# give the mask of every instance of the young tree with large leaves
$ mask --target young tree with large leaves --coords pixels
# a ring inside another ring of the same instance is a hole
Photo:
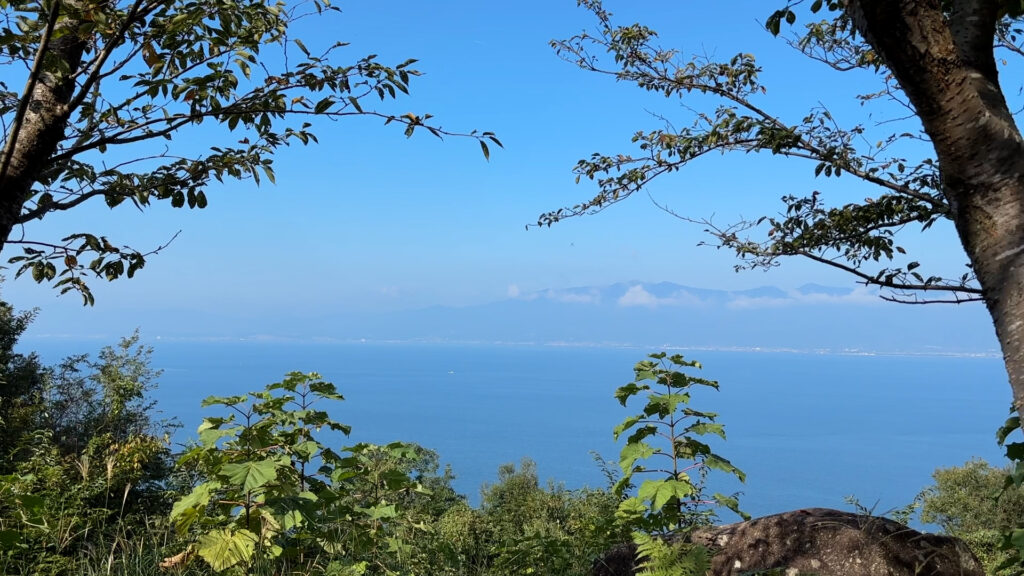
[[[617,26],[599,0],[580,0],[597,18],[597,29],[552,44],[562,57],[579,66],[684,102],[687,125],[637,132],[632,139],[638,150],[629,154],[596,154],[577,163],[577,177],[595,180],[600,189],[593,199],[542,215],[537,225],[550,225],[566,217],[594,213],[647,188],[651,181],[712,153],[765,152],[806,164],[806,170],[825,178],[843,175],[861,180],[864,187],[854,200],[829,205],[826,180],[815,190],[785,195],[781,213],[722,226],[698,215],[675,213],[683,219],[703,224],[712,235],[714,245],[734,250],[744,268],[772,267],[785,256],[800,256],[850,273],[866,285],[880,287],[885,298],[912,303],[983,301],[991,314],[1003,352],[1017,411],[1024,415],[1024,141],[1006,97],[1020,88],[1001,84],[998,66],[1024,55],[1020,0],[793,0],[767,17],[767,29],[776,36],[799,19],[810,21],[787,40],[798,52],[823,64],[823,74],[856,73],[862,103],[888,102],[889,117],[844,127],[824,105],[795,118],[775,110],[754,55],[742,53],[724,61],[700,56],[689,60],[657,45],[656,32],[642,25]],[[964,271],[953,276],[925,273],[897,242],[900,230],[927,229],[940,220],[952,221],[970,261]]]
[[[338,11],[325,0],[263,2],[259,0],[0,0],[0,123],[4,132],[0,162],[0,251],[22,248],[11,260],[38,282],[52,281],[63,291],[77,290],[92,303],[86,279],[93,275],[110,280],[134,274],[159,247],[136,251],[89,228],[59,239],[34,236],[32,222],[93,200],[141,208],[162,200],[175,207],[204,208],[207,202],[206,190],[214,180],[274,178],[273,155],[283,145],[316,141],[309,119],[370,116],[403,126],[407,137],[420,128],[440,137],[451,133],[432,123],[430,115],[375,108],[407,91],[411,77],[418,75],[411,60],[389,66],[372,55],[341,62],[344,42],[318,48],[294,35],[296,21]],[[460,134],[478,140],[486,157],[489,143],[500,144],[491,132]]]

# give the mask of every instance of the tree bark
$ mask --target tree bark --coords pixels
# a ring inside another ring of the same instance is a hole
[[[53,156],[64,138],[71,111],[69,105],[75,91],[75,74],[81,65],[89,40],[78,32],[81,19],[67,12],[77,12],[80,7],[77,2],[62,2],[55,0],[55,5],[48,18],[61,17],[60,21],[52,21],[54,34],[44,34],[22,98],[24,110],[20,111],[6,137],[2,158],[0,177],[0,252],[2,252],[22,212],[24,205],[33,195],[33,186],[43,178]]]
[[[983,291],[983,298],[992,317],[1012,389],[1015,408],[1024,420],[1024,143],[1000,89],[992,45],[999,12],[999,0],[954,0],[952,11],[944,15],[941,0],[848,0],[846,7],[860,31],[886,63],[909,98],[934,145],[942,178],[943,191],[953,210],[957,230]]]

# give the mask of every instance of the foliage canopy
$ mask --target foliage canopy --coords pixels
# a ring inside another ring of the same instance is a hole
[[[274,180],[273,155],[283,146],[316,142],[313,118],[373,117],[401,126],[407,137],[422,129],[438,137],[457,134],[435,124],[430,114],[396,111],[389,103],[408,93],[411,80],[420,74],[413,59],[386,65],[373,54],[354,58],[343,41],[326,46],[307,46],[292,28],[303,18],[323,18],[340,11],[325,0],[267,2],[246,0],[2,0],[5,16],[0,26],[0,123],[4,131],[0,168],[0,250],[15,244],[22,252],[10,260],[37,282],[51,282],[63,292],[79,291],[87,303],[94,301],[85,281],[92,276],[108,280],[132,276],[145,265],[147,257],[165,246],[136,250],[98,231],[85,229],[55,240],[31,235],[32,222],[96,199],[112,208],[126,206],[142,209],[160,201],[176,208],[205,208],[208,188],[227,179]],[[493,133],[459,133],[478,141],[486,158],[491,144],[501,145]]]

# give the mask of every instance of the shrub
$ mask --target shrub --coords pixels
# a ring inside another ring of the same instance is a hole
[[[646,400],[640,412],[625,419],[614,431],[615,439],[629,432],[620,456],[621,477],[615,486],[615,493],[623,498],[617,509],[617,519],[634,531],[642,574],[704,573],[709,555],[702,547],[684,544],[686,533],[696,527],[708,524],[717,518],[716,508],[724,507],[746,518],[750,517],[739,510],[736,495],[706,494],[705,487],[709,472],[715,469],[745,481],[744,473],[714,451],[701,437],[712,435],[725,439],[724,426],[717,421],[717,413],[697,410],[690,406],[691,395],[697,386],[718,389],[718,382],[686,374],[682,369],[702,367],[698,362],[685,360],[682,356],[657,352],[634,367],[635,380],[615,390],[615,396],[624,407],[632,397],[639,396]],[[676,543],[670,546],[663,537],[673,534]],[[644,477],[638,488],[634,484],[634,477]]]

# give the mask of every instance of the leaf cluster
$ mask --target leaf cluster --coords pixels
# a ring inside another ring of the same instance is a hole
[[[234,397],[210,397],[203,402],[204,406],[220,406],[229,410],[228,416],[206,418],[199,428],[199,443],[180,457],[179,466],[193,471],[199,481],[172,507],[171,516],[179,534],[192,542],[168,563],[176,565],[198,555],[216,573],[248,572],[260,566],[324,561],[323,570],[388,573],[392,565],[404,563],[412,552],[411,543],[421,528],[405,509],[411,493],[425,491],[410,474],[423,453],[414,446],[398,442],[382,446],[361,443],[336,451],[321,438],[322,431],[347,435],[351,428],[332,419],[320,403],[343,399],[333,384],[323,381],[318,374],[293,372],[262,391]]]
[[[799,118],[774,111],[755,56],[744,52],[722,60],[702,54],[686,57],[678,50],[660,47],[656,31],[641,24],[617,25],[599,0],[579,2],[595,16],[597,28],[551,44],[559,56],[584,70],[612,77],[678,102],[687,121],[681,124],[658,114],[665,127],[638,131],[631,137],[634,153],[596,153],[578,162],[574,170],[578,182],[584,179],[595,182],[598,190],[594,198],[539,215],[536,226],[550,226],[566,218],[597,213],[648,188],[655,179],[680,171],[710,155],[736,153],[764,153],[802,163],[815,177],[825,179],[818,189],[782,194],[782,212],[718,226],[708,218],[677,211],[651,197],[656,205],[685,221],[702,225],[713,239],[703,244],[733,251],[740,260],[737,269],[775,267],[783,257],[798,256],[850,273],[861,283],[885,289],[885,298],[907,302],[963,302],[979,300],[982,292],[970,267],[958,276],[926,274],[895,238],[906,229],[928,230],[937,222],[951,220],[954,212],[943,194],[936,162],[920,152],[928,140],[913,119],[913,110],[876,53],[858,35],[840,2],[810,2],[809,12],[827,12],[827,18],[811,22],[787,41],[798,52],[829,67],[832,72],[868,72],[880,85],[880,89],[855,96],[865,105],[877,100],[885,114],[882,120],[845,126],[822,103]],[[865,185],[863,200],[827,205],[829,180],[846,175]],[[795,24],[800,0],[772,13],[765,24],[777,36],[783,23]],[[1023,54],[1011,19],[1003,19],[999,44],[1012,52]],[[894,117],[893,109],[911,113]]]
[[[293,3],[246,0],[153,0],[54,2],[45,6],[33,0],[4,0],[5,19],[0,22],[0,66],[10,71],[10,81],[28,69],[27,87],[42,81],[67,85],[67,102],[58,103],[54,118],[34,119],[59,136],[51,149],[26,126],[25,108],[32,96],[0,81],[0,124],[4,129],[0,180],[6,188],[15,175],[15,155],[28,146],[36,162],[30,191],[20,201],[14,225],[21,226],[98,198],[111,208],[128,205],[141,210],[159,202],[178,208],[205,209],[210,186],[229,180],[275,181],[274,156],[282,147],[318,141],[312,119],[366,116],[403,126],[406,137],[421,129],[437,137],[456,135],[477,139],[486,158],[490,153],[488,144],[502,146],[493,132],[451,133],[435,123],[430,114],[388,111],[377,107],[409,93],[410,81],[421,74],[412,58],[395,64],[382,64],[375,54],[351,58],[343,41],[316,50],[292,35],[298,20],[339,12],[325,0]],[[93,277],[109,280],[133,275],[145,265],[147,257],[163,249],[139,250],[91,230],[80,230],[57,241],[20,237],[3,238],[1,243],[21,245],[22,253],[13,258],[18,275],[29,273],[36,282],[52,282],[61,292],[78,291],[89,305],[93,299],[86,280]],[[81,46],[82,58],[64,57],[68,42]],[[182,145],[190,141],[209,145]]]

